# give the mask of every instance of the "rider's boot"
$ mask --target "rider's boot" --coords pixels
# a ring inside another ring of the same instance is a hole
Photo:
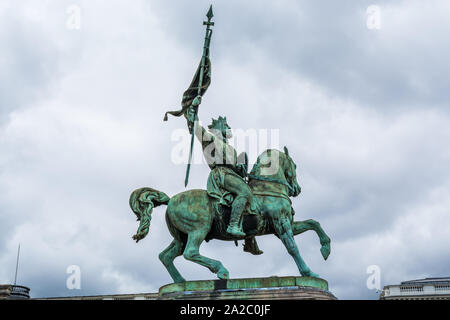
[[[246,238],[245,241],[243,250],[246,252],[248,252],[254,255],[259,255],[263,254],[263,251],[260,250],[256,241],[256,238],[254,237],[250,237],[252,238]]]
[[[229,234],[236,236],[244,237],[246,235],[239,227],[239,217],[235,218],[232,216],[228,227],[226,231]]]
[[[243,237],[245,234],[241,229],[239,224],[240,218],[245,208],[247,201],[248,200],[244,197],[237,197],[234,201],[232,205],[232,210],[229,225],[226,231],[231,235]]]

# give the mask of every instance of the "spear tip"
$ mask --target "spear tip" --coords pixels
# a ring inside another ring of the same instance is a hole
[[[213,13],[212,4],[211,4],[206,16],[207,16],[210,21],[214,15]]]

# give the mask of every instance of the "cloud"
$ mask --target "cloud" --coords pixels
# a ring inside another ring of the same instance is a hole
[[[54,77],[58,72],[58,61],[55,57],[55,43],[49,39],[45,29],[34,20],[30,19],[29,12],[23,9],[14,7],[9,3],[4,3],[0,9],[0,16],[3,25],[8,27],[0,31],[0,48],[3,52],[1,61],[3,71],[0,80],[1,85],[0,90],[0,121],[4,121],[8,113],[26,105],[42,97],[51,84]],[[23,19],[28,19],[28,23],[23,23]]]
[[[213,81],[200,109],[200,118],[206,124],[210,118],[225,115],[234,129],[280,129],[280,147],[286,145],[297,164],[302,193],[294,202],[297,220],[317,219],[332,238],[332,255],[324,262],[319,253],[320,244],[313,233],[301,234],[296,240],[305,262],[329,282],[332,292],[341,299],[377,298],[376,294],[366,288],[367,266],[379,265],[383,285],[426,276],[445,276],[448,269],[448,199],[450,183],[447,167],[450,155],[444,143],[450,140],[446,69],[448,21],[444,19],[448,4],[435,0],[433,6],[417,1],[379,2],[382,14],[382,29],[375,32],[365,28],[367,2],[330,4],[290,1],[247,3],[230,1],[215,4],[215,22],[212,49]],[[18,282],[31,287],[33,297],[144,292],[153,292],[171,280],[157,256],[172,241],[164,221],[164,209],[155,209],[149,237],[137,245],[130,239],[138,226],[128,204],[129,193],[140,186],[151,186],[172,195],[184,190],[185,165],[172,163],[172,150],[179,141],[172,141],[172,133],[185,126],[184,120],[174,118],[162,123],[164,112],[177,106],[200,60],[203,30],[202,19],[210,2],[116,1],[78,1],[81,12],[81,30],[71,30],[66,27],[68,1],[47,1],[42,7],[29,0],[20,6],[11,0],[0,5],[0,37],[3,54],[0,94],[0,282],[12,282],[17,244],[23,244]],[[234,278],[299,274],[294,262],[276,236],[264,236],[258,240],[265,255],[254,257],[227,242],[213,241],[202,246],[202,254],[222,261]],[[180,258],[175,263],[187,279],[214,279],[209,270]],[[71,291],[66,288],[67,266],[80,265],[82,276],[82,291]],[[205,164],[193,164],[189,188],[204,188],[209,170]],[[201,155],[196,144],[195,156]]]
[[[449,51],[447,39],[450,32],[450,26],[446,17],[450,8],[445,1],[432,1],[432,4],[418,1],[379,1],[375,4],[380,8],[382,25],[380,30],[374,31],[366,28],[367,10],[372,1],[360,1],[356,4],[346,1],[318,5],[307,1],[279,1],[275,4],[269,1],[250,2],[228,1],[226,4],[216,4],[217,24],[213,53],[219,58],[226,57],[236,63],[246,63],[257,54],[265,55],[269,60],[283,68],[285,72],[294,72],[297,76],[305,77],[327,90],[329,94],[348,98],[378,109],[384,107],[388,110],[427,106],[445,108],[448,98],[446,89],[450,81],[448,74],[441,71],[449,68],[445,53]],[[180,4],[181,10],[173,10],[173,6],[161,2],[156,5],[166,26],[178,41],[187,40],[189,48],[195,49],[201,39],[195,38],[195,26],[186,12],[199,17],[205,4]]]

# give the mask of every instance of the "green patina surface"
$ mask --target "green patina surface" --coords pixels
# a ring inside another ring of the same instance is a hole
[[[284,287],[291,287],[295,286],[316,288],[321,290],[328,291],[328,282],[323,279],[311,277],[298,277],[290,276],[288,277],[249,278],[221,280],[211,280],[189,281],[181,283],[176,283],[165,285],[159,289],[159,295],[161,296],[166,294],[186,292],[197,291],[235,290],[242,289],[264,289]]]
[[[166,223],[173,240],[159,256],[175,284],[163,287],[162,291],[169,290],[184,291],[230,289],[284,287],[291,286],[327,287],[326,281],[319,279],[317,274],[311,270],[303,259],[295,242],[295,236],[310,230],[314,231],[319,238],[321,255],[326,260],[331,253],[330,239],[318,222],[312,219],[301,221],[295,221],[291,198],[299,196],[301,190],[296,173],[297,166],[285,146],[283,151],[272,149],[265,150],[257,158],[252,170],[248,174],[248,158],[245,152],[238,156],[236,150],[228,141],[232,133],[225,117],[219,117],[205,130],[198,121],[198,109],[211,80],[211,64],[209,60],[209,49],[212,32],[212,7],[207,15],[205,39],[202,60],[190,86],[183,96],[181,110],[168,112],[174,116],[184,115],[187,121],[189,131],[198,138],[202,146],[204,156],[211,170],[205,190],[187,190],[170,197],[163,192],[152,188],[139,188],[130,195],[130,207],[140,222],[137,232],[132,238],[137,242],[145,238],[149,232],[153,208],[167,204]],[[222,262],[202,255],[199,250],[202,243],[214,239],[233,242],[244,241],[244,251],[257,255],[264,253],[257,246],[255,237],[273,233],[283,244],[297,266],[299,272],[303,277],[258,278],[230,280],[229,272]],[[187,282],[173,263],[179,256],[207,268],[218,277],[220,281],[201,281]],[[189,165],[186,176],[186,184],[189,176]],[[192,155],[193,138],[192,137],[190,159]],[[170,172],[161,172],[162,175],[170,175]]]

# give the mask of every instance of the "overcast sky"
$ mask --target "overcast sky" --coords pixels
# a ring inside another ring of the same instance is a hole
[[[416,278],[450,276],[450,145],[450,42],[450,2],[445,0],[349,1],[228,1],[213,1],[216,22],[211,46],[212,82],[200,109],[200,118],[205,123],[222,114],[234,129],[279,130],[279,147],[286,145],[298,166],[297,174],[303,193],[293,201],[297,220],[317,219],[332,239],[332,253],[326,262],[321,257],[318,239],[312,231],[295,237],[301,253],[311,269],[329,282],[330,290],[340,299],[378,299],[378,294],[366,286],[368,266],[379,265],[382,286]],[[178,143],[173,134],[185,128],[185,120],[175,118],[162,122],[163,112],[177,108],[200,60],[204,32],[203,19],[211,1],[77,0],[1,0],[0,11],[0,283],[13,283],[17,245],[21,243],[18,283],[31,287],[32,297],[154,292],[172,280],[157,256],[172,241],[165,224],[163,207],[154,210],[150,234],[138,245],[130,239],[138,226],[127,202],[131,191],[147,185],[172,195],[184,190],[185,164],[174,162],[172,152]],[[298,275],[295,263],[275,236],[257,238],[264,254],[255,258],[230,242],[211,241],[200,248],[203,255],[222,260],[233,278]],[[216,278],[209,270],[179,257],[175,263],[187,280]],[[205,188],[209,170],[206,163],[192,166],[189,188]],[[67,267],[75,264],[81,268],[81,290],[66,289]],[[377,5],[381,19],[379,28],[368,28],[367,7]],[[79,30],[72,15],[80,8]]]

